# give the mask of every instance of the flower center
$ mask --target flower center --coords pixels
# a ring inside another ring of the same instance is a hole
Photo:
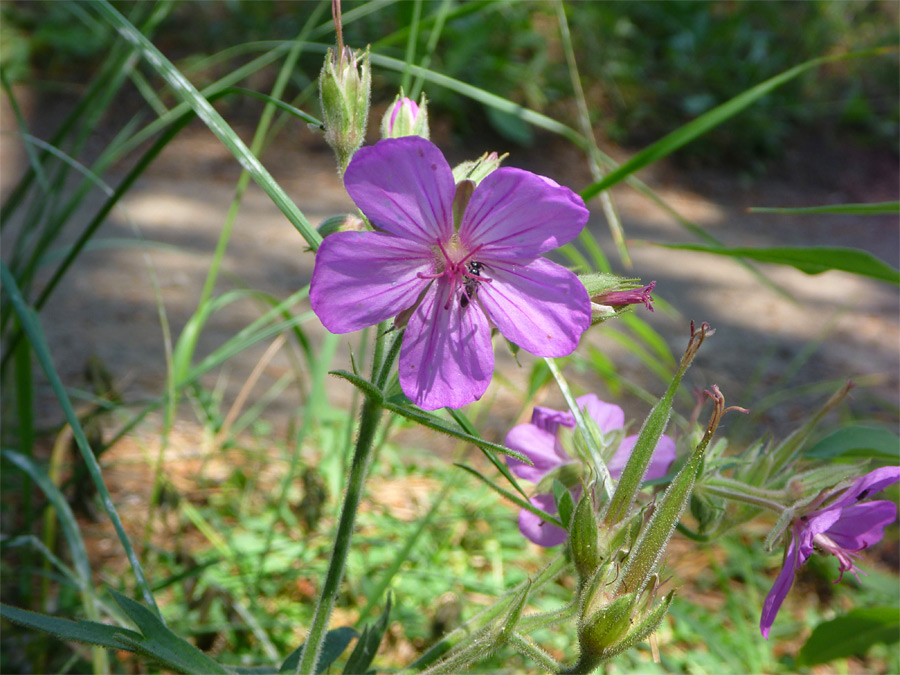
[[[454,298],[459,297],[460,307],[465,309],[476,296],[479,285],[483,282],[491,282],[491,279],[483,275],[486,265],[473,258],[483,246],[479,245],[469,252],[462,248],[455,238],[445,245],[438,240],[435,252],[436,265],[434,274],[418,273],[418,277],[424,279],[440,279],[450,284],[450,294],[444,309],[449,309]]]
[[[844,572],[851,571],[856,575],[858,571],[853,562],[853,553],[840,546],[825,534],[821,533],[813,536],[813,544],[819,549],[837,557],[840,563],[840,576],[836,582],[841,580]]]

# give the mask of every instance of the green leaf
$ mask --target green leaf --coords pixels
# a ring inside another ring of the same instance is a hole
[[[672,132],[643,150],[599,181],[582,190],[580,194],[585,201],[623,180],[636,171],[670,154],[734,116],[773,90],[798,76],[823,64],[846,59],[871,56],[887,53],[894,50],[889,49],[876,49],[817,58],[805,62],[787,70],[745,91]]]
[[[72,561],[79,576],[79,580],[83,587],[90,586],[92,579],[89,561],[79,527],[70,506],[56,485],[52,482],[43,469],[26,456],[9,450],[3,450],[1,454],[3,459],[10,462],[27,474],[40,488],[53,506],[57,514],[72,557]]]
[[[23,626],[40,630],[54,635],[61,639],[103,646],[113,649],[122,649],[122,644],[119,639],[123,636],[140,639],[140,635],[131,630],[90,621],[63,619],[21,609],[4,604],[0,604],[0,614],[3,618]]]
[[[489,448],[478,447],[489,460],[507,480],[522,496],[528,498],[525,492],[520,486],[508,468],[505,462],[501,462]],[[466,433],[480,439],[480,435],[467,417],[461,411],[447,408],[447,411]]]
[[[568,526],[570,522],[572,514],[575,509],[575,503],[569,490],[557,479],[553,479],[552,486],[554,499],[556,503],[560,521]]]
[[[750,207],[748,212],[757,213],[796,214],[836,214],[861,215],[900,214],[900,202],[882,202],[878,203],[845,204],[793,208],[775,207]]]
[[[77,415],[55,367],[38,318],[27,305],[12,274],[4,263],[0,260],[0,281],[5,292],[33,349],[34,353],[52,388],[72,430],[73,436],[94,484],[126,554],[138,585],[146,601],[156,607],[152,592],[144,574],[141,564],[131,544],[105,483],[101,469],[84,433]]]
[[[343,670],[343,675],[357,675],[367,672],[376,654],[388,625],[392,604],[392,594],[388,592],[385,608],[376,621],[365,626],[361,635]]]
[[[740,247],[730,248],[689,244],[655,244],[666,248],[696,251],[755,260],[759,262],[790,265],[808,274],[817,274],[831,270],[838,270],[900,285],[900,272],[868,252],[857,249],[838,247],[783,247],[761,248]]]
[[[855,426],[839,430],[822,439],[804,453],[808,457],[820,459],[829,459],[844,455],[855,457],[871,457],[896,461],[900,458],[900,437],[888,429],[860,426]]]
[[[384,396],[381,390],[369,381],[359,376],[347,371],[337,370],[328,373],[342,378],[348,381],[355,386],[368,398],[378,404],[382,404]]]
[[[138,627],[144,636],[126,636],[117,638],[123,643],[138,651],[148,654],[165,664],[181,672],[188,673],[213,673],[226,675],[228,671],[197,648],[177,636],[165,626],[155,614],[139,603],[110,588],[111,594],[119,606]]]
[[[480,472],[463,464],[455,463],[454,465],[468,472],[486,484],[508,500],[522,508],[531,512],[545,521],[561,528],[566,529],[558,517],[552,515],[535,506],[529,501],[527,501],[499,486]]]
[[[872,645],[880,643],[891,644],[900,640],[900,617],[896,606],[882,606],[860,608],[850,611],[845,615],[818,625],[800,651],[798,658],[798,665],[808,666],[828,662],[835,659],[856,656],[863,656]]]
[[[317,664],[316,673],[324,673],[329,667],[344,651],[351,640],[359,636],[358,631],[351,627],[340,627],[327,632]],[[285,659],[279,670],[280,675],[296,672],[304,645],[301,645]]]
[[[329,372],[350,382],[369,398],[372,399],[387,410],[434,430],[469,442],[484,450],[492,450],[518,459],[532,466],[531,461],[523,455],[501,445],[490,442],[450,425],[444,420],[432,414],[410,405],[399,405],[385,400],[382,392],[374,384],[358,376],[343,370]]]

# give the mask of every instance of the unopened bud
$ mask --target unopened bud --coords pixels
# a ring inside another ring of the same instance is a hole
[[[400,93],[384,115],[381,126],[382,138],[397,138],[407,136],[420,136],[429,139],[429,130],[426,100],[424,94],[421,96],[419,104]]]
[[[598,568],[602,561],[602,557],[599,548],[598,523],[590,496],[586,491],[576,506],[572,519],[569,539],[574,565],[581,583],[590,578]]]
[[[464,162],[454,167],[453,172],[454,180],[458,183],[465,180],[473,181],[476,185],[488,175],[500,167],[501,162],[508,156],[508,153],[501,155],[495,152],[483,154],[478,160]]]
[[[330,217],[324,220],[317,228],[318,232],[323,238],[335,232],[356,231],[364,231],[367,229],[364,221],[356,215],[350,214],[344,214]]]
[[[325,127],[325,139],[335,152],[339,162],[342,174],[355,152],[364,142],[369,108],[371,73],[368,51],[363,54],[360,61],[359,54],[346,47],[338,50],[329,49],[319,78],[320,98]]]

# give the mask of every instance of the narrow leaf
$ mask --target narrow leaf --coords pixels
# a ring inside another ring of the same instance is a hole
[[[382,613],[375,622],[366,626],[347,662],[343,670],[343,675],[357,675],[367,672],[377,652],[388,625],[392,606],[392,594],[388,592],[386,604]]]
[[[125,39],[139,49],[147,62],[169,85],[180,99],[187,102],[208,127],[231,152],[242,166],[268,195],[300,233],[314,251],[321,242],[321,237],[280,186],[209,102],[160,51],[106,0],[97,0],[92,5]]]
[[[507,467],[506,463],[499,460],[494,453],[489,449],[479,446],[479,448],[489,460],[507,480],[523,497],[527,498],[526,494]],[[466,433],[481,439],[480,435],[462,411],[447,408],[447,411]]]
[[[900,202],[865,203],[830,205],[792,208],[778,207],[752,207],[747,210],[752,213],[800,214],[836,214],[859,215],[877,215],[884,214],[895,215],[900,214]]]
[[[738,257],[768,263],[790,265],[808,274],[812,275],[831,270],[838,270],[900,285],[900,271],[865,251],[857,249],[838,247],[785,247],[757,248],[741,247],[729,248],[687,244],[656,244],[666,248],[704,252],[733,257]]]
[[[839,430],[822,439],[805,452],[805,456],[820,459],[830,459],[838,456],[847,455],[855,457],[870,457],[881,458],[893,461],[900,459],[900,436],[887,429],[861,426],[855,426]]]
[[[110,588],[111,594],[118,605],[138,627],[143,634],[143,638],[127,638],[127,642],[136,648],[144,650],[165,663],[187,673],[216,673],[227,675],[227,671],[221,666],[197,648],[177,636],[165,626],[155,614],[141,604]]]
[[[69,548],[73,563],[78,574],[80,583],[84,588],[91,584],[91,571],[89,561],[79,527],[70,506],[56,485],[52,482],[43,469],[26,456],[9,450],[3,450],[1,454],[4,460],[9,461],[28,475],[40,488],[53,506],[56,512]]]
[[[324,673],[329,667],[345,650],[351,640],[359,636],[359,632],[351,627],[340,627],[327,632],[316,668],[316,673]],[[301,645],[285,659],[279,670],[280,675],[296,672],[304,645]]]
[[[524,500],[512,493],[499,486],[495,483],[476,470],[462,464],[456,463],[454,465],[464,470],[473,475],[510,501],[524,509],[529,511],[549,523],[557,526],[563,529],[567,529],[557,517],[550,514],[535,506],[529,501]]]
[[[638,170],[670,154],[734,116],[773,90],[798,76],[823,64],[846,59],[871,56],[887,53],[891,49],[875,49],[822,57],[807,61],[777,75],[741,93],[672,132],[643,150],[603,178],[581,191],[581,196],[587,200],[616,184]]]
[[[40,630],[54,635],[61,639],[74,641],[107,647],[113,649],[121,649],[122,645],[118,638],[124,635],[140,640],[140,635],[133,631],[118,627],[90,621],[62,619],[14,607],[4,604],[0,604],[0,614],[3,618],[23,626]]]
[[[104,481],[101,469],[84,433],[77,415],[56,370],[40,325],[39,321],[27,305],[15,280],[6,265],[0,260],[0,280],[7,296],[31,345],[37,359],[48,379],[73,433],[74,438],[103,504],[126,554],[139,587],[146,601],[156,609],[156,604],[139,560],[132,546]]]

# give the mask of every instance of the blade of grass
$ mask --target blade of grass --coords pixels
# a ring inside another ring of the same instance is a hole
[[[847,204],[789,208],[781,207],[750,207],[747,212],[758,213],[791,214],[801,215],[810,214],[835,214],[858,215],[895,215],[900,214],[900,202],[892,202]]]
[[[26,304],[13,277],[4,263],[0,260],[0,278],[2,285],[27,336],[37,359],[49,381],[68,422],[71,426],[77,444],[106,511],[110,518],[129,561],[137,583],[146,602],[159,614],[158,608],[142,568],[128,537],[103,478],[102,471],[84,434],[79,421],[53,363],[51,356],[38,321]]]
[[[748,89],[672,132],[638,153],[605,177],[582,191],[582,197],[587,199],[611,187],[636,171],[670,154],[734,116],[770,92],[802,74],[825,64],[852,59],[886,54],[896,51],[897,47],[884,47],[862,51],[832,55],[812,59],[791,68]]]
[[[106,0],[93,0],[91,6],[97,11],[127,40],[140,49],[144,58],[153,69],[170,84],[178,97],[187,102],[200,118],[229,150],[290,221],[313,250],[317,249],[322,238],[280,186],[214,108],[163,54],[121,14]]]
[[[501,487],[489,479],[480,472],[463,464],[455,463],[456,466],[476,477],[506,499],[520,507],[536,515],[544,521],[564,529],[566,528],[557,517],[552,515],[533,505],[530,500],[524,499]]]
[[[564,3],[560,0],[556,0],[557,19],[563,48],[577,108],[578,120],[582,136],[588,141],[589,147],[588,157],[590,169],[595,182],[603,180],[603,172],[596,158],[599,148],[591,124],[588,108],[579,73],[566,15]],[[599,193],[602,208],[615,246],[623,265],[630,270],[632,263],[625,240],[624,230],[611,196],[607,190]],[[593,239],[586,227],[582,233],[585,239]]]
[[[100,70],[92,81],[74,109],[65,119],[50,140],[50,145],[60,147],[71,132],[76,131],[76,138],[69,150],[70,154],[75,154],[86,138],[86,130],[93,129],[95,121],[104,110],[123,83],[128,73],[134,66],[135,60],[132,56],[133,48],[123,40],[113,45]],[[150,13],[140,26],[143,33],[151,33],[168,14],[175,3],[165,1],[154,4],[137,2],[134,6],[131,18],[135,22],[140,22],[141,17],[149,9]],[[10,217],[17,209],[26,195],[36,175],[30,167],[12,191],[6,201],[0,209],[5,217],[0,223],[0,229],[10,222]],[[77,126],[82,117],[86,117],[87,121],[78,132]],[[48,157],[43,154],[39,158],[41,165]]]
[[[415,50],[419,35],[422,0],[414,0],[413,5],[413,13],[411,21],[409,33],[407,40],[404,60],[407,65],[411,65],[415,58]],[[401,87],[403,91],[410,91],[411,75],[408,67],[403,73],[401,83]]]

